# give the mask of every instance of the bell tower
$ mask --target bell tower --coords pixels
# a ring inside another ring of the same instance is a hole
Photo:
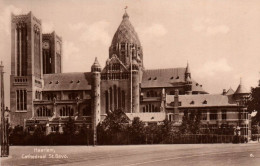
[[[35,92],[41,90],[43,84],[42,75],[43,77],[42,68],[42,35],[41,20],[37,19],[30,11],[27,15],[12,15],[11,20],[11,60],[10,91],[10,101],[11,119],[12,125],[24,125],[24,120],[29,118],[33,116],[33,101],[36,97]]]

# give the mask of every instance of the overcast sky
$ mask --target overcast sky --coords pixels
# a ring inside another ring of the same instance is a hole
[[[1,0],[0,5],[0,60],[3,60],[5,67],[5,75],[6,81],[5,85],[6,93],[6,104],[9,105],[9,81],[11,57],[10,50],[10,16],[12,11],[15,14],[27,14],[30,10],[38,18],[42,20],[43,32],[48,33],[54,31],[63,38],[63,72],[88,72],[96,56],[103,68],[108,57],[108,49],[110,45],[114,34],[121,21],[125,6],[129,6],[127,10],[131,22],[138,34],[143,47],[144,57],[144,64],[146,69],[185,67],[188,60],[190,65],[192,77],[198,82],[203,84],[204,89],[210,93],[221,93],[222,89],[237,88],[241,76],[248,91],[252,86],[256,86],[259,79],[260,63],[260,1],[256,0],[247,1],[243,0],[198,0],[194,1],[182,0],[106,0],[30,0]]]

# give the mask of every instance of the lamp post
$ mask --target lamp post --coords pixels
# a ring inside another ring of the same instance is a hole
[[[0,93],[0,98],[1,114],[0,112],[1,118],[1,157],[8,157],[9,155],[9,144],[8,127],[8,118],[6,118],[5,113],[9,111],[7,106],[5,110],[4,91],[4,73],[3,69],[4,67],[2,62],[1,60],[0,67],[0,82],[1,86]]]
[[[131,47],[130,60],[130,78],[131,76],[130,80],[131,84],[130,91],[130,110],[132,114],[133,112],[133,98],[132,100],[133,96],[133,89],[132,85],[133,87],[132,78],[133,80],[132,75],[132,67],[133,53],[135,49],[134,44],[132,48]]]

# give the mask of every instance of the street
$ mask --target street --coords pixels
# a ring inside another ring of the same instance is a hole
[[[167,165],[179,165],[183,166],[188,165],[203,165],[201,166],[216,165],[220,166],[229,165],[229,166],[236,165],[253,165],[257,166],[260,165],[260,144],[254,143],[248,144],[198,144],[190,145],[192,144],[183,145],[185,144],[178,145],[174,144],[168,145],[146,145],[112,146],[98,146],[94,147],[90,146],[14,146],[10,147],[10,156],[7,158],[1,158],[1,165],[5,166],[8,165],[76,165],[111,166],[117,165],[124,166],[145,166],[158,165],[162,166]]]

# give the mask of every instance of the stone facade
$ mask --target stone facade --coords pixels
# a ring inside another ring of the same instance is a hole
[[[136,32],[130,21],[128,13],[124,13],[122,21],[114,35],[109,50],[109,56],[103,69],[96,58],[90,72],[72,73],[62,73],[62,39],[54,32],[50,34],[41,34],[41,21],[34,17],[31,12],[25,15],[12,16],[12,51],[11,55],[12,59],[11,63],[12,69],[10,81],[11,83],[11,119],[12,125],[22,125],[26,126],[28,130],[33,130],[35,125],[39,125],[46,129],[46,134],[53,132],[63,132],[64,123],[72,116],[78,126],[84,122],[95,130],[96,125],[104,120],[108,112],[112,112],[117,109],[122,109],[131,120],[136,116],[140,117],[145,123],[157,123],[162,121],[166,118],[174,122],[176,126],[180,125],[184,109],[192,110],[199,109],[207,112],[207,116],[212,111],[217,111],[217,117],[221,117],[220,115],[222,110],[232,111],[238,113],[238,108],[245,110],[242,103],[236,105],[236,102],[242,101],[241,96],[249,94],[240,86],[237,91],[231,94],[217,95],[216,99],[223,98],[227,102],[223,105],[215,101],[203,90],[202,85],[195,81],[192,77],[189,65],[182,68],[156,69],[148,70],[144,68],[143,61],[143,50],[140,41]],[[201,99],[200,103],[209,100],[214,103],[195,106],[188,104],[185,105],[186,98],[190,99],[193,97]],[[223,123],[220,118],[214,119],[206,118],[203,122],[213,123],[219,125]],[[236,125],[241,125],[239,116],[233,117]],[[177,90],[178,94],[174,94]]]

